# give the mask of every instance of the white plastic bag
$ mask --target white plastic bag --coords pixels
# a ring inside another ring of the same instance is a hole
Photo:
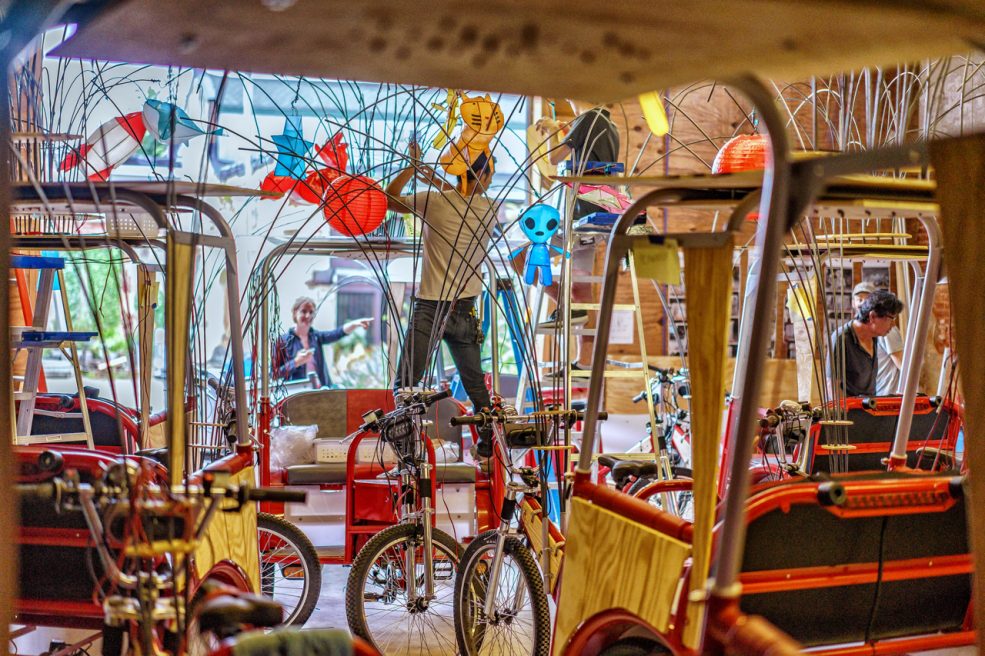
[[[293,465],[313,463],[315,459],[314,448],[314,441],[318,431],[318,425],[298,426],[289,425],[271,429],[270,463],[273,468],[282,468]]]

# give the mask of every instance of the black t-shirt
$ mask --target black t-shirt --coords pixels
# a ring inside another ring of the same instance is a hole
[[[829,365],[829,370],[836,390],[843,390],[847,396],[874,396],[876,392],[876,382],[878,367],[878,338],[873,338],[873,347],[871,355],[861,346],[850,322],[840,328],[832,335]]]
[[[570,125],[570,129],[564,142],[572,151],[572,158],[579,166],[585,161],[608,162],[618,162],[619,144],[619,134],[611,120],[609,111],[602,108],[595,108],[576,117]]]
[[[580,115],[573,120],[564,142],[572,151],[571,158],[576,166],[576,173],[583,166],[584,162],[617,162],[619,155],[619,134],[611,120],[609,111],[602,108],[595,108]],[[593,204],[580,200],[576,202],[573,218],[577,219],[592,213],[607,210]]]

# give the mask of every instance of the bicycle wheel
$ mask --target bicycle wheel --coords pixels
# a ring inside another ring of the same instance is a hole
[[[455,585],[455,626],[457,643],[462,656],[505,654],[548,656],[550,649],[550,614],[542,577],[531,552],[519,538],[507,537],[503,553],[492,616],[487,616],[485,610],[490,570],[497,543],[497,531],[489,531],[478,536],[469,546],[463,555]]]
[[[425,599],[425,579],[422,526],[408,523],[388,527],[369,540],[355,558],[346,583],[346,618],[352,634],[370,642],[383,654],[432,654],[451,655],[456,653],[453,611],[454,581],[461,554],[460,545],[450,536],[439,529],[432,529],[432,545],[434,598]],[[413,577],[414,602],[408,599],[408,578],[405,573],[408,554],[413,554],[415,563]]]
[[[665,499],[669,496],[672,508],[667,510],[673,514],[688,521],[693,521],[694,514],[693,501],[693,494],[691,490],[672,490],[665,493],[657,493],[655,484],[657,481],[652,478],[641,478],[636,481],[627,492],[631,496],[642,499],[655,506],[664,509]],[[681,467],[672,467],[674,479],[690,480],[692,473],[690,469]]]
[[[305,534],[293,524],[277,516],[261,512],[257,516],[261,573],[261,593],[284,605],[284,625],[303,625],[313,612],[321,592],[321,567],[316,550]]]

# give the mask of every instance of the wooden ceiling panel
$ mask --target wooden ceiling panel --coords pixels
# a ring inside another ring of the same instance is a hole
[[[607,101],[707,78],[723,80],[752,70],[765,77],[789,79],[962,52],[985,33],[985,6],[978,0],[945,0],[937,3],[822,0],[696,0],[654,3],[619,0],[487,0],[479,3],[460,0],[298,0],[283,11],[271,11],[274,0],[125,0],[104,11],[53,53],[57,56],[426,85]]]

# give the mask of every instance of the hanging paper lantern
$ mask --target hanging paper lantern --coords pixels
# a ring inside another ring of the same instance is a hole
[[[377,182],[365,176],[354,176],[345,174],[335,179],[326,187],[324,197],[325,205],[323,210],[327,223],[340,233],[353,237],[371,232],[379,227],[385,217],[387,208],[387,196]]]
[[[770,161],[770,151],[768,142],[764,135],[757,134],[755,135],[740,135],[731,139],[719,150],[713,162],[711,172],[716,175],[756,170],[764,170]],[[745,219],[752,221],[757,221],[759,217],[758,212],[750,212]]]
[[[769,160],[769,148],[765,135],[740,135],[731,139],[719,150],[713,162],[711,172],[715,174],[725,174],[745,171],[765,169]]]

